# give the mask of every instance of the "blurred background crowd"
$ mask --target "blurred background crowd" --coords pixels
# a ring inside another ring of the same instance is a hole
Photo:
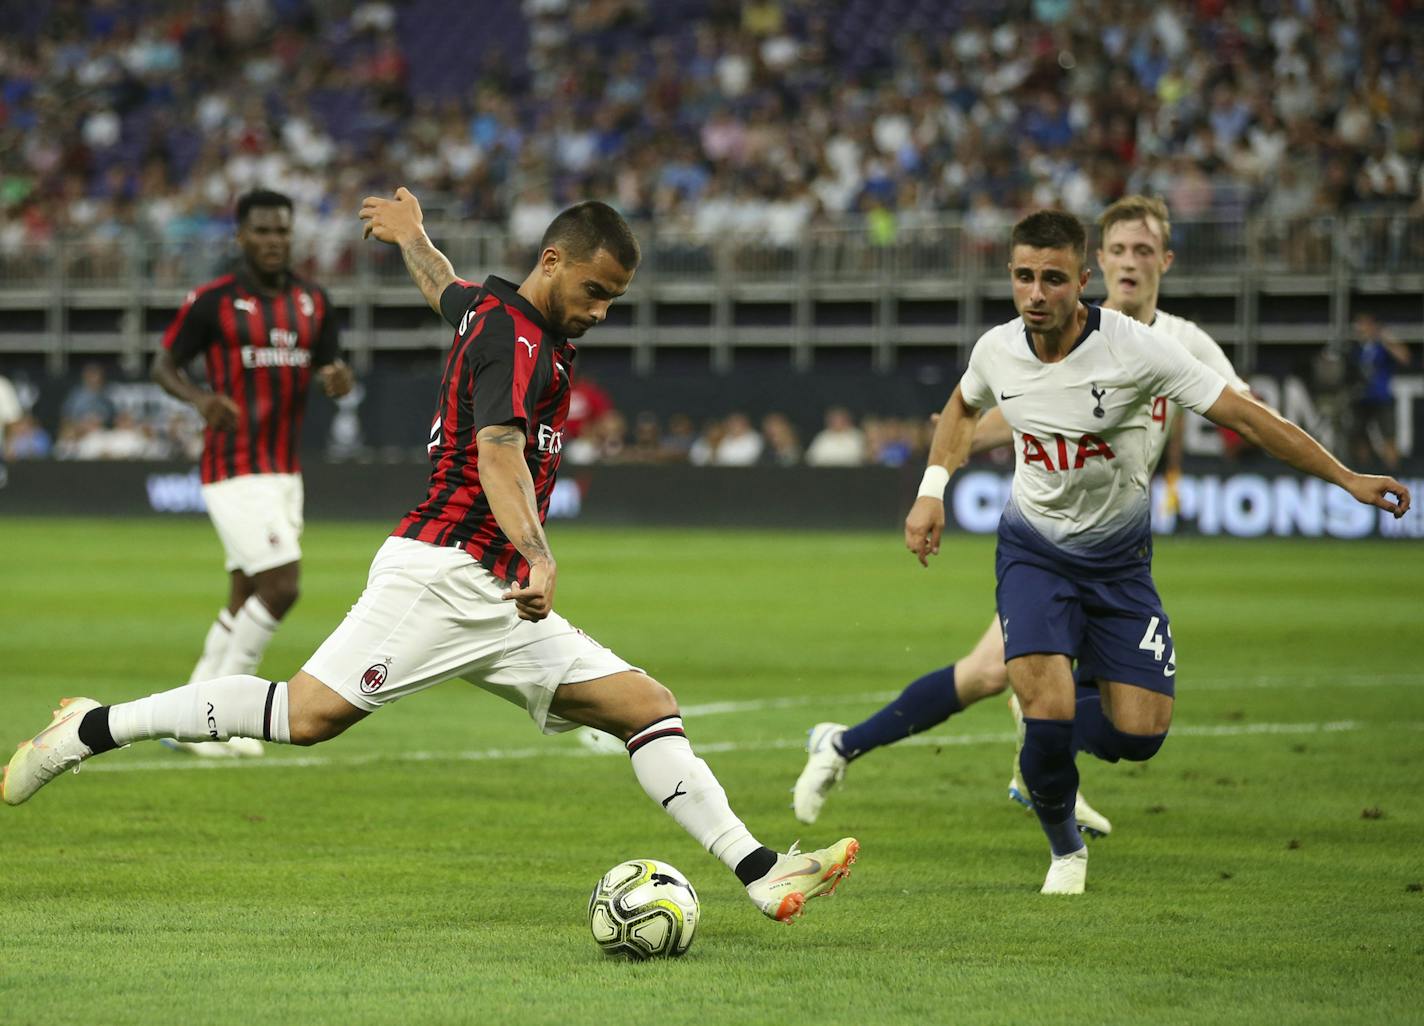
[[[831,5],[810,0],[488,0],[479,4],[313,0],[63,0],[8,7],[0,51],[0,248],[74,232],[104,239],[131,227],[169,241],[229,234],[232,196],[259,183],[291,193],[300,203],[298,234],[314,247],[318,270],[341,255],[320,242],[348,237],[361,194],[402,181],[454,216],[506,223],[518,240],[535,238],[557,208],[588,195],[613,199],[627,215],[792,241],[806,224],[852,215],[881,231],[949,211],[994,234],[1021,209],[1056,205],[1088,217],[1126,190],[1164,195],[1179,222],[1258,210],[1281,216],[1418,206],[1424,189],[1424,10],[1411,0],[1169,0],[1149,5],[1113,0],[845,0]]]
[[[1126,191],[1163,195],[1179,228],[1258,215],[1285,221],[1340,214],[1424,215],[1424,3],[1408,0],[835,0],[484,0],[476,5],[423,0],[58,0],[6,6],[0,42],[0,275],[19,282],[37,251],[56,240],[80,239],[95,271],[137,237],[175,265],[144,272],[186,289],[230,246],[233,197],[260,184],[294,196],[302,268],[321,276],[349,271],[361,196],[407,183],[434,217],[501,225],[513,246],[529,248],[564,204],[596,196],[661,229],[792,247],[809,227],[853,224],[874,242],[948,215],[961,217],[967,237],[1002,246],[1005,226],[1025,210],[1054,205],[1089,219]],[[909,403],[852,410],[826,400],[779,406],[727,403],[722,412],[626,409],[590,381],[569,434],[571,462],[686,461],[698,464],[895,464],[924,458],[930,411]],[[34,364],[0,387],[0,426],[6,458],[190,458],[198,442],[196,417],[146,384],[113,380],[114,361],[74,361],[58,395],[39,396]],[[1418,363],[1385,326],[1354,314],[1353,338],[1333,340],[1311,381],[1341,430],[1386,465],[1392,462],[1391,378]],[[360,454],[359,392],[331,424],[331,454]],[[1330,247],[1332,236],[1319,232],[1299,244]]]

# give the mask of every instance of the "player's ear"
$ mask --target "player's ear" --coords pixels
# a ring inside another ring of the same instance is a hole
[[[561,255],[558,249],[552,245],[544,248],[540,256],[540,265],[545,276],[552,276],[556,270],[561,260]]]
[[[1162,269],[1164,273],[1169,270],[1173,263],[1175,258],[1175,252],[1169,249],[1164,253]]]

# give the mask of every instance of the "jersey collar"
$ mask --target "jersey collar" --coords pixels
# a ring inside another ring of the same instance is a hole
[[[1100,329],[1101,321],[1101,308],[1095,305],[1088,305],[1087,310],[1087,317],[1083,329],[1066,354],[1065,358],[1074,351],[1094,332]],[[1026,322],[1024,322],[1024,333],[1025,341],[1030,353],[1035,360],[1039,359],[1033,346]]]
[[[494,295],[504,304],[516,308],[538,327],[543,334],[558,342],[563,341],[562,337],[550,329],[543,316],[529,301],[519,294],[516,285],[495,275],[491,275],[486,278],[483,286],[486,291]]]

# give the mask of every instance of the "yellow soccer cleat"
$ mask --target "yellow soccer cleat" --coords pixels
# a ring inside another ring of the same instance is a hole
[[[7,804],[18,805],[29,799],[36,791],[55,777],[72,768],[76,770],[81,762],[94,754],[79,738],[78,729],[84,715],[100,706],[100,702],[87,698],[64,698],[49,725],[31,739],[21,743],[5,769],[0,786],[0,793]]]
[[[765,915],[779,922],[789,922],[801,914],[808,900],[833,893],[841,880],[848,876],[861,847],[855,838],[845,838],[831,846],[811,852],[800,852],[795,844],[786,854],[778,856],[775,864],[766,874],[746,887],[749,897]]]

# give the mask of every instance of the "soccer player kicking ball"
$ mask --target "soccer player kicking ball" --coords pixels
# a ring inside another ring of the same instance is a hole
[[[367,198],[361,211],[366,235],[399,246],[410,274],[430,304],[456,329],[428,441],[432,468],[427,498],[406,516],[374,557],[366,588],[348,616],[290,681],[269,682],[250,675],[230,675],[109,707],[90,699],[66,699],[48,727],[20,746],[4,773],[3,799],[17,806],[57,775],[94,755],[143,739],[222,740],[236,736],[307,746],[328,740],[391,701],[452,678],[465,679],[524,707],[546,734],[586,725],[623,739],[638,782],[681,826],[735,873],[760,911],[781,922],[798,916],[807,900],[833,892],[856,858],[860,844],[850,837],[815,852],[778,854],[756,840],[732,810],[716,777],[689,745],[674,697],[664,686],[582,633],[553,610],[557,566],[542,527],[558,466],[578,337],[604,319],[612,302],[627,290],[640,259],[638,243],[623,218],[604,203],[583,202],[559,214],[545,231],[537,264],[520,286],[492,276],[479,286],[461,280],[426,235],[417,198],[402,187],[393,199]]]
[[[1080,894],[1086,885],[1087,851],[1074,816],[1078,778],[1074,754],[1082,749],[1108,761],[1151,759],[1165,740],[1173,709],[1175,658],[1168,619],[1152,581],[1149,492],[1153,399],[1161,396],[1233,430],[1289,465],[1346,489],[1357,500],[1401,516],[1410,508],[1409,491],[1391,477],[1358,475],[1341,464],[1300,428],[1227,385],[1227,380],[1177,346],[1163,345],[1150,329],[1116,311],[1084,306],[1080,297],[1088,278],[1084,229],[1071,214],[1040,210],[1012,229],[1010,271],[1017,319],[989,330],[976,342],[966,371],[941,412],[920,492],[905,521],[905,545],[925,565],[938,550],[945,522],[943,488],[968,455],[979,411],[996,404],[1014,433],[1016,464],[1009,501],[1000,519],[996,560],[996,600],[1010,684],[1022,708],[1024,734],[1019,768],[1053,856],[1041,893]],[[1072,660],[1097,687],[1075,687]]]
[[[799,821],[815,823],[832,788],[843,779],[850,763],[877,749],[930,729],[981,700],[1002,693],[1008,684],[1003,638],[996,615],[969,655],[915,679],[891,703],[856,725],[820,722],[808,731],[807,761],[793,788],[793,808]],[[1160,279],[1172,266],[1169,211],[1162,199],[1130,194],[1109,205],[1098,219],[1102,242],[1096,257],[1106,280],[1107,297],[1102,306],[1127,315],[1159,332],[1163,345],[1177,344],[1224,377],[1232,388],[1248,395],[1250,390],[1214,339],[1193,322],[1158,309]],[[1151,398],[1147,466],[1154,467],[1167,455],[1169,481],[1180,472],[1181,407],[1159,396]],[[991,409],[977,422],[970,450],[975,453],[1014,442],[1001,410]],[[1075,819],[1083,833],[1101,837],[1111,832],[1111,822],[1078,792],[1075,801]],[[1009,798],[1032,807],[1019,770],[1019,753],[1016,748],[1008,791]],[[1010,699],[1021,743],[1023,726],[1016,700]]]

